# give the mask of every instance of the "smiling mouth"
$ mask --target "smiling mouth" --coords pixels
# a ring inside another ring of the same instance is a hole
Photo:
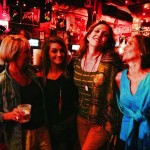
[[[59,61],[63,61],[63,59],[62,58],[58,58],[55,60]]]
[[[100,40],[98,39],[93,39],[97,42],[100,42]]]

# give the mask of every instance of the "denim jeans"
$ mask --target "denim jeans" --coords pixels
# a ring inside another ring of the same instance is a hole
[[[25,133],[26,137],[25,137],[26,139],[25,142],[26,140],[25,145],[25,150],[52,150],[51,147],[50,140],[48,132],[48,131],[49,130],[44,127],[40,127],[40,128],[32,130],[28,130],[24,131],[27,133]]]
[[[108,138],[108,133],[99,125],[89,123],[87,120],[79,116],[77,118],[77,123],[78,133],[80,145],[82,150],[104,150],[106,149],[106,145]]]

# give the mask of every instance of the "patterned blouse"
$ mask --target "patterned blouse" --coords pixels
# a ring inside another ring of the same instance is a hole
[[[79,106],[78,115],[88,120],[90,123],[97,124],[101,125],[106,131],[111,132],[109,133],[115,132],[115,128],[118,128],[118,124],[119,124],[116,118],[118,118],[118,110],[116,102],[115,93],[116,86],[115,81],[115,77],[119,70],[119,63],[118,63],[120,60],[115,53],[110,53],[106,54],[103,54],[101,61],[96,72],[87,72],[82,70],[81,65],[81,60],[77,59],[74,64],[74,69],[75,69],[74,73],[74,77],[75,83],[78,87],[79,93]]]

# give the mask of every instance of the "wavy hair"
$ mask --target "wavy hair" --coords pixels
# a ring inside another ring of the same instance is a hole
[[[91,25],[88,29],[86,34],[81,42],[80,47],[80,48],[79,52],[78,52],[81,57],[85,54],[88,48],[88,45],[89,41],[87,39],[88,35],[93,31],[95,27],[101,24],[106,25],[109,29],[109,34],[108,39],[102,51],[104,53],[108,51],[113,50],[115,46],[115,42],[114,35],[113,31],[111,27],[107,22],[103,20],[100,20],[96,22]]]

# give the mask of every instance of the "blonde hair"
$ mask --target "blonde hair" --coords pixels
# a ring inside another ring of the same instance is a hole
[[[18,52],[23,50],[26,49],[30,49],[30,47],[29,43],[27,39],[18,35],[8,35],[8,36],[4,38],[0,46],[0,58],[5,62],[7,62],[14,61],[17,56]]]

